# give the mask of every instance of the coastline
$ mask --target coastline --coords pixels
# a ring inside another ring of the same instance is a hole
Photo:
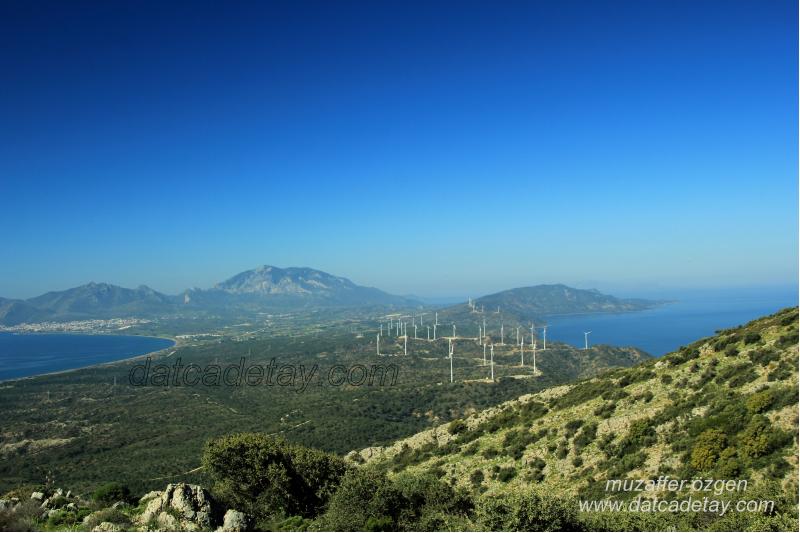
[[[0,386],[4,386],[10,382],[33,379],[94,368],[114,365],[130,361],[135,361],[144,358],[156,356],[165,352],[179,348],[181,345],[180,339],[175,338],[163,335],[151,335],[119,334],[118,336],[138,337],[167,340],[173,343],[170,346],[153,351],[131,356],[126,356],[120,359],[115,359],[111,361],[99,362],[73,368],[57,370],[34,374],[29,376],[24,376],[4,378],[0,378]],[[95,336],[102,335],[115,336],[112,334],[93,332],[56,332],[26,333],[6,332],[16,335],[91,335]]]

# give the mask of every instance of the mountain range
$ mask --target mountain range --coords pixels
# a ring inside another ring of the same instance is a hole
[[[12,326],[23,323],[132,317],[148,317],[208,312],[223,315],[230,313],[249,313],[319,308],[364,307],[407,308],[422,306],[421,302],[411,297],[392,295],[376,288],[360,286],[347,279],[310,268],[281,268],[266,265],[238,274],[207,289],[191,288],[178,295],[167,295],[143,285],[133,290],[105,283],[91,283],[62,291],[53,291],[27,300],[0,298],[0,325]],[[456,322],[467,321],[475,312],[493,313],[498,307],[509,321],[521,323],[554,314],[636,311],[650,307],[656,303],[644,300],[620,299],[592,290],[575,289],[562,285],[539,285],[508,290],[476,299],[473,306],[461,304],[440,310],[440,319]]]

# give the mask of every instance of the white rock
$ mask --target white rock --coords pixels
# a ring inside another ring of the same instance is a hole
[[[217,530],[223,532],[241,532],[247,530],[247,518],[244,513],[231,509],[230,509],[224,514],[223,525]]]

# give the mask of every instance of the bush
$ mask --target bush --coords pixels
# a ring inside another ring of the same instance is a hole
[[[760,415],[756,415],[740,436],[740,445],[739,449],[743,456],[749,458],[757,458],[768,454],[774,446],[774,442],[771,425],[768,419]]]
[[[673,382],[673,377],[669,374],[663,374],[660,379],[661,383],[667,385]]]
[[[454,419],[448,426],[448,432],[453,435],[455,435],[467,430],[467,426],[464,420],[458,419]]]
[[[282,439],[256,433],[243,433],[220,438],[207,443],[202,460],[202,465],[214,481],[214,492],[231,506],[261,519],[276,515],[312,517],[324,506],[335,490],[348,468],[343,459],[331,454],[289,443]]]
[[[709,429],[699,435],[692,450],[690,460],[690,466],[697,471],[706,471],[712,468],[715,464],[720,454],[725,447],[727,442],[726,435],[721,431],[717,429]]]
[[[128,487],[116,482],[112,482],[101,486],[92,493],[92,499],[98,503],[110,505],[119,501],[128,502],[130,501],[130,491]]]
[[[753,344],[760,341],[761,339],[761,335],[755,332],[750,332],[746,334],[744,338],[744,342],[746,345]]]
[[[476,514],[481,529],[497,531],[577,531],[582,529],[577,517],[577,506],[570,500],[551,495],[530,488],[504,495],[487,495],[480,498],[476,507]]]

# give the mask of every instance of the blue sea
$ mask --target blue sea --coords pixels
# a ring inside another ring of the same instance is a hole
[[[783,308],[798,305],[797,290],[792,288],[782,289],[755,289],[690,291],[677,294],[659,294],[650,298],[677,300],[650,310],[620,314],[604,314],[549,317],[548,322],[547,338],[580,347],[584,346],[584,332],[591,331],[588,343],[627,346],[635,346],[655,356],[660,356],[701,338],[713,335],[715,331],[743,324],[762,316],[774,313]]]
[[[139,336],[68,334],[21,334],[0,332],[0,380],[4,380],[84,367],[92,365],[120,360],[168,348],[175,343],[171,340],[159,338]]]

